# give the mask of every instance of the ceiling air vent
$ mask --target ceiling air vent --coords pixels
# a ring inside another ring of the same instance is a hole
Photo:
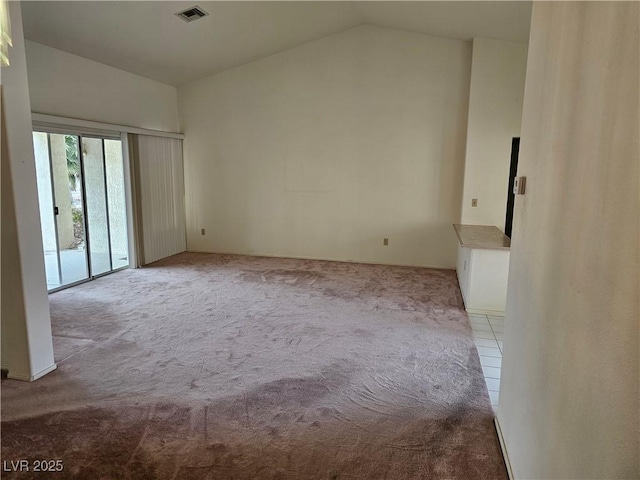
[[[208,15],[208,13],[198,6],[193,7],[175,14],[182,19],[187,22],[191,22],[198,19]]]

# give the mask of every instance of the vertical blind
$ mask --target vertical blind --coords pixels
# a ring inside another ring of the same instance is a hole
[[[138,227],[139,231],[141,262],[144,265],[186,250],[186,236],[184,194],[184,180],[182,150],[182,140],[154,136],[134,135],[136,189],[138,198]]]

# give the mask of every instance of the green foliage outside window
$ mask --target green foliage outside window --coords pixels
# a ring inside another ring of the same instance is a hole
[[[72,190],[76,190],[77,180],[80,174],[80,166],[78,154],[78,146],[77,137],[69,135],[65,135],[66,156],[68,173],[69,185]]]

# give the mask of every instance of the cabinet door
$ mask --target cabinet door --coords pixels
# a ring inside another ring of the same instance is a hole
[[[461,291],[466,305],[469,298],[469,292],[471,268],[471,249],[469,248],[458,246],[457,269],[457,273]]]

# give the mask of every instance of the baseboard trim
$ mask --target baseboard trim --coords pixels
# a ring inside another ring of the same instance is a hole
[[[291,256],[263,253],[245,253],[218,251],[214,252],[195,250],[186,250],[186,253],[214,254],[223,255],[230,255],[256,257],[274,258],[306,260],[328,261],[333,262],[356,264],[372,265],[391,266],[401,267],[422,268],[440,270],[454,270],[455,266],[448,267],[446,266],[424,265],[418,264],[391,263],[357,260],[353,260],[333,258],[325,258],[306,256]]]
[[[498,417],[494,417],[494,421],[503,457],[507,470],[508,475],[510,480],[515,480],[509,458],[505,442],[503,436]]]
[[[15,374],[10,372],[7,374],[7,378],[12,379],[23,381],[31,382],[36,380],[51,372],[57,368],[57,364],[55,363],[50,366],[33,375],[23,374]]]
[[[495,310],[478,309],[472,308],[467,308],[466,311],[470,314],[491,315],[504,317],[505,315],[505,311]]]

